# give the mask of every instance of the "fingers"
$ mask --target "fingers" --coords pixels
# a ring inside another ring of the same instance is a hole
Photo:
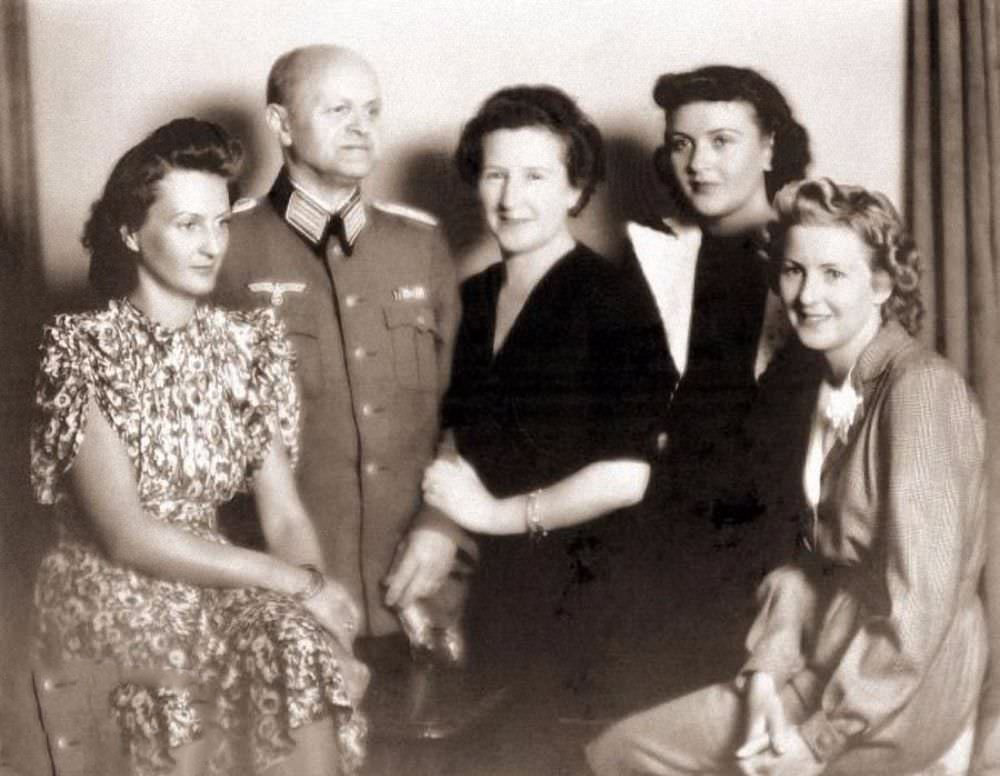
[[[765,731],[750,738],[736,751],[735,756],[738,759],[745,759],[753,757],[766,751],[771,745],[770,737]]]
[[[407,594],[419,565],[414,553],[408,548],[398,566],[387,579],[388,585],[385,597],[386,604],[391,607],[407,605],[403,598],[410,598]]]
[[[345,651],[350,652],[353,650],[353,645],[355,634],[354,630],[348,630],[343,623],[339,623],[330,630],[331,635]]]
[[[387,581],[388,585],[385,599],[387,606],[405,608],[417,600],[433,595],[440,587],[450,568],[450,564],[428,559],[418,559],[416,553],[407,553],[399,567]]]
[[[773,703],[769,705],[766,716],[766,728],[772,751],[777,755],[784,754],[787,748],[787,741],[788,727],[783,708],[779,700],[775,698]]]

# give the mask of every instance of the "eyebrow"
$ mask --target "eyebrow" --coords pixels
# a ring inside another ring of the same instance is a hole
[[[744,132],[736,128],[723,126],[709,129],[703,134],[712,135],[724,132],[728,132],[742,136],[744,135]],[[694,137],[691,135],[682,131],[673,129],[668,131],[670,136],[679,136],[689,138]]]

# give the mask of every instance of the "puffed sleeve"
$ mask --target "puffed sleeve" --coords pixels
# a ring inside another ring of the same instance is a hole
[[[271,445],[273,430],[276,429],[294,467],[298,460],[298,442],[300,415],[300,404],[293,374],[293,356],[284,327],[272,308],[262,308],[246,314],[251,330],[249,376],[246,397],[245,422],[248,434],[248,474],[250,478],[262,463]]]
[[[35,399],[30,448],[31,462],[31,479],[35,497],[41,504],[55,504],[67,496],[63,484],[64,476],[71,466],[83,440],[86,412],[92,389],[84,344],[73,318],[63,315],[44,327],[41,346],[41,362],[35,385]]]
[[[928,361],[905,370],[888,386],[885,400],[873,422],[878,441],[870,475],[879,483],[879,519],[882,537],[870,560],[870,589],[881,591],[877,603],[863,608],[840,660],[822,693],[821,708],[800,727],[804,738],[820,759],[829,760],[846,747],[851,736],[875,729],[904,709],[925,678],[959,609],[962,587],[975,589],[979,574],[974,560],[982,537],[985,434],[982,419],[961,376],[941,363]],[[831,621],[824,628],[837,627]]]

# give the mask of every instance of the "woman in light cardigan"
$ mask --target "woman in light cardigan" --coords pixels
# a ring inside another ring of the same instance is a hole
[[[948,362],[911,339],[921,317],[917,253],[885,196],[823,180],[793,183],[777,195],[773,249],[780,258],[779,289],[790,321],[803,346],[821,357],[822,379],[813,389],[814,409],[801,478],[806,508],[800,511],[801,550],[792,562],[769,575],[760,591],[761,607],[747,640],[750,656],[735,680],[713,685],[622,721],[590,747],[590,761],[597,774],[766,773],[776,776],[820,774],[909,774],[939,761],[942,773],[965,773],[971,741],[971,727],[987,658],[986,625],[978,590],[985,554],[984,423],[963,377]]]

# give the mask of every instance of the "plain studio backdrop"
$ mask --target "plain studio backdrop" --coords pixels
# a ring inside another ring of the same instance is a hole
[[[263,120],[265,79],[275,57],[296,46],[322,42],[340,43],[364,53],[380,74],[384,97],[382,162],[365,188],[370,195],[418,206],[439,216],[466,272],[493,258],[495,249],[482,236],[474,197],[453,175],[449,161],[462,125],[493,90],[516,83],[552,83],[574,96],[602,129],[607,144],[609,179],[574,227],[578,238],[611,255],[621,250],[624,220],[657,212],[664,202],[649,159],[662,137],[664,119],[650,96],[657,75],[718,62],[758,68],[783,90],[812,137],[813,173],[882,190],[899,204],[903,178],[906,5],[903,0],[428,0],[35,0],[28,3],[28,35],[42,246],[37,262],[52,300],[31,298],[6,317],[8,339],[35,339],[33,314],[76,295],[85,284],[86,257],[78,241],[85,219],[115,160],[131,145],[168,119],[191,114],[220,122],[247,143],[249,163],[240,188],[248,196],[265,193],[281,161]],[[12,730],[26,748],[44,746],[28,728],[34,717],[29,686],[20,672],[30,587],[48,523],[29,502],[25,434],[31,379],[38,357],[28,349],[5,359],[0,425],[7,429],[9,455],[0,468],[0,664],[1,694],[0,714],[23,718]]]
[[[240,0],[37,0],[29,5],[29,33],[45,276],[51,289],[66,292],[82,284],[86,261],[78,240],[82,224],[113,163],[127,147],[168,119],[188,114],[218,120],[246,142],[250,153],[243,191],[255,195],[265,192],[281,160],[263,121],[264,85],[271,63],[281,52],[308,43],[333,42],[353,47],[370,59],[380,76],[384,95],[384,150],[382,162],[366,188],[372,195],[429,209],[442,219],[459,254],[475,248],[465,267],[488,259],[489,250],[475,240],[476,208],[471,196],[454,178],[448,162],[462,125],[486,96],[503,85],[550,82],[573,95],[602,128],[609,150],[609,180],[580,220],[576,234],[597,249],[613,253],[621,246],[622,221],[658,205],[649,156],[662,137],[663,119],[650,94],[658,74],[719,62],[756,67],[780,85],[811,135],[815,160],[811,172],[882,190],[898,203],[901,192],[904,100],[905,4],[900,0],[414,0]]]

